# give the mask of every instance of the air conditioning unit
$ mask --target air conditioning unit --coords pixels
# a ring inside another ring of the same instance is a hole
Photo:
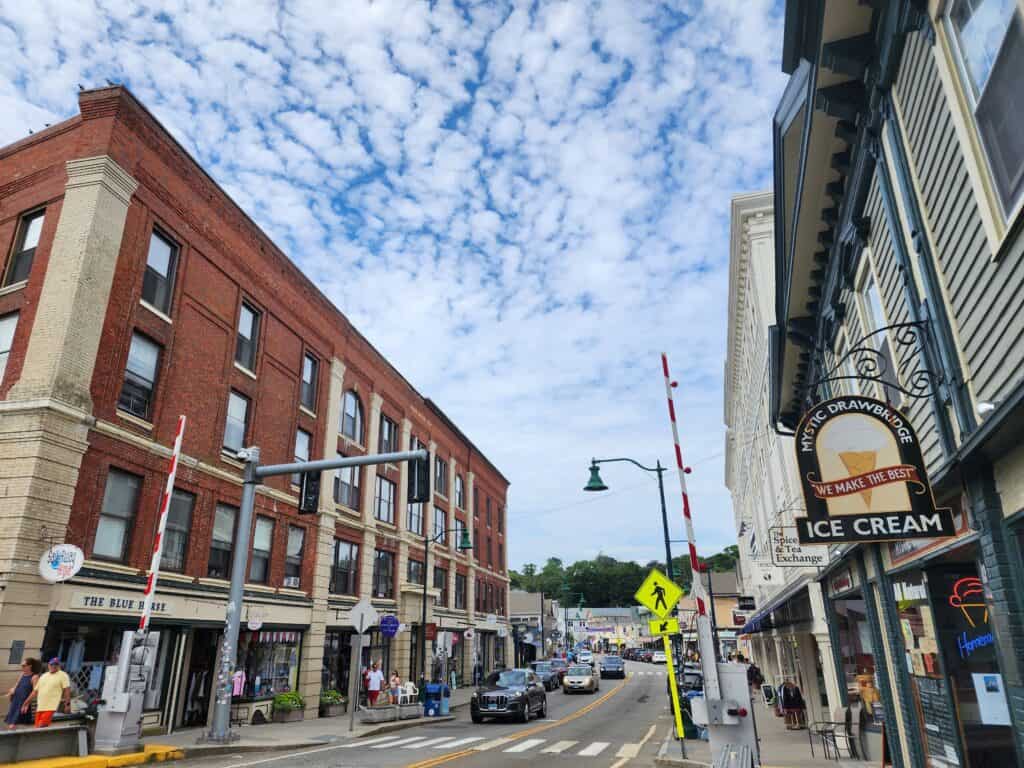
[[[296,576],[292,576],[288,577],[284,577],[283,586],[287,588],[298,588],[300,584],[300,578]]]

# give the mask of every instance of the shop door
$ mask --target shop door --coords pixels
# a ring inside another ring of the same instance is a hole
[[[183,727],[200,727],[206,725],[211,694],[216,674],[215,664],[218,658],[218,641],[220,634],[217,630],[205,629],[197,629],[194,633],[188,667],[181,690],[183,698],[182,715],[178,724]]]
[[[975,565],[971,563],[927,571],[930,595],[934,609],[937,634],[953,704],[953,708],[947,708],[949,725],[945,725],[940,715],[943,710],[940,702],[921,701],[926,721],[934,720],[942,731],[949,729],[955,740],[956,729],[961,736],[967,768],[1005,768],[1010,765],[1021,765],[1016,752],[1010,720],[1006,689],[989,621],[989,607],[985,599],[985,590]]]

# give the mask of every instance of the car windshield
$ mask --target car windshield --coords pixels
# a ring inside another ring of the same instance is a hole
[[[568,669],[568,674],[571,676],[590,676],[592,673],[592,669],[588,666],[574,666]]]
[[[504,670],[506,671],[492,673],[487,679],[486,685],[509,687],[510,686],[524,686],[526,682],[526,676],[524,672],[516,670]]]
[[[610,664],[611,665],[620,664],[623,662],[619,657],[613,656],[609,657],[606,657],[605,662],[606,665]]]
[[[546,673],[550,672],[553,668],[552,664],[548,663],[535,663],[532,665],[535,672],[540,673]]]

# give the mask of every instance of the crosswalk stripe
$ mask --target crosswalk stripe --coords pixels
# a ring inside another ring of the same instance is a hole
[[[560,741],[542,750],[542,753],[551,754],[559,754],[564,751],[577,744],[577,741]]]
[[[352,748],[368,746],[382,742],[392,742],[400,738],[392,735],[363,740],[357,739],[348,744],[340,745],[343,748]]]
[[[505,753],[519,753],[527,751],[545,742],[545,739],[528,739],[516,745],[504,750]]]
[[[595,742],[590,745],[578,753],[578,756],[593,757],[600,755],[611,743],[605,742]]]
[[[414,737],[401,739],[391,742],[374,745],[370,748],[377,749],[381,749],[395,747],[413,743],[425,741],[428,737],[422,736]]]
[[[483,740],[483,737],[468,737],[446,744],[433,747],[436,749],[445,749],[468,745]]]
[[[514,738],[508,737],[505,737],[497,739],[473,747],[473,750],[478,751],[487,751],[491,749],[498,748],[515,740]]]
[[[431,739],[420,743],[403,746],[404,749],[413,749],[424,748],[429,746],[433,746],[452,741],[455,738],[450,736],[448,737],[443,737]]]
[[[627,758],[631,759],[638,756],[641,744],[631,743],[627,743],[622,746],[616,755],[617,758]]]

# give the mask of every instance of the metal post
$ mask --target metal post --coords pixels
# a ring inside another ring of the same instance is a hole
[[[423,512],[424,552],[424,567],[421,614],[420,643],[420,683],[424,704],[426,700],[426,679],[425,675],[426,665],[426,637],[427,615],[427,578],[426,574],[429,557],[430,538],[427,533],[429,519],[431,526],[433,521],[434,469],[432,454],[428,453],[427,500]]]
[[[708,584],[709,606],[712,634],[714,642],[715,661],[719,661],[720,651],[718,630],[714,604],[714,597],[712,579],[712,572],[709,565],[707,572],[708,578]]]
[[[216,692],[212,724],[207,741],[225,743],[231,741],[230,726],[230,713],[232,690],[231,678],[237,655],[237,645],[243,601],[254,508],[256,486],[258,481],[256,471],[260,458],[259,448],[249,448],[246,454],[241,502],[234,543],[230,589],[227,607],[225,628],[221,651],[221,667],[215,682]]]
[[[350,646],[349,714],[349,732],[353,731],[356,712],[358,708],[361,677],[361,653],[364,635],[360,634],[351,635]]]
[[[659,459],[656,463],[656,469],[659,487],[665,549],[666,555],[666,574],[670,581],[674,581],[674,575],[670,543],[669,527],[663,481],[663,474],[666,468],[662,467]]]
[[[546,658],[545,654],[546,650],[544,604],[544,592],[540,590],[540,628],[541,632],[540,659]]]

